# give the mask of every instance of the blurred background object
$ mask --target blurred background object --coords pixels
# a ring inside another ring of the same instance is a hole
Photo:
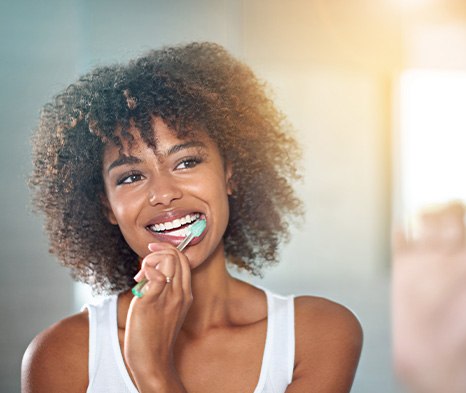
[[[392,328],[394,364],[397,374],[407,387],[409,392],[432,393],[462,393],[466,391],[466,244],[465,205],[457,202],[434,206],[420,213],[416,220],[415,230],[404,234],[400,232],[394,236],[393,246],[394,251],[392,273]]]
[[[365,330],[365,345],[354,386],[354,392],[402,393],[394,377],[391,365],[389,301],[390,228],[392,218],[402,221],[408,212],[427,202],[429,190],[420,188],[426,183],[443,185],[432,189],[446,189],[444,174],[456,170],[461,174],[461,161],[445,142],[454,140],[452,149],[464,144],[464,112],[460,112],[466,68],[466,3],[461,0],[196,0],[141,0],[134,2],[115,0],[3,0],[0,4],[1,86],[0,90],[2,203],[0,262],[1,314],[1,336],[0,392],[19,392],[20,360],[29,340],[46,326],[77,310],[88,295],[83,287],[73,283],[66,272],[47,252],[47,240],[41,232],[42,219],[31,214],[26,179],[30,169],[30,135],[37,122],[39,110],[52,96],[95,65],[128,60],[151,48],[196,40],[216,41],[250,65],[260,77],[268,81],[277,103],[295,127],[304,149],[304,182],[297,185],[307,207],[306,223],[294,232],[293,240],[284,248],[282,264],[266,272],[265,278],[254,282],[283,293],[304,293],[326,296],[348,305],[360,318]],[[456,188],[457,180],[440,198],[465,198],[464,188]],[[446,166],[438,173],[420,164],[426,157]],[[430,182],[416,184],[426,174]]]

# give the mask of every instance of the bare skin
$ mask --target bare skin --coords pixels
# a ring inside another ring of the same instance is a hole
[[[466,248],[464,214],[464,205],[457,203],[453,203],[422,214],[419,223],[419,227],[414,236],[409,237],[401,232],[395,236],[392,287],[394,362],[399,377],[412,392],[433,393],[458,393],[466,391],[466,303]]]
[[[170,381],[164,386],[138,390],[152,392],[178,391],[197,392],[218,392],[220,388],[226,392],[252,392],[258,382],[265,339],[266,321],[263,316],[246,324],[221,327],[212,327],[201,335],[193,337],[182,329],[177,338],[174,357],[178,376],[177,381]],[[293,381],[285,392],[289,393],[312,392],[349,392],[361,350],[361,328],[351,313],[342,307],[325,299],[309,297],[300,297],[295,300],[296,338],[296,354]],[[87,313],[83,312],[60,322],[37,336],[25,354],[22,378],[23,392],[85,392],[88,384],[88,326]],[[125,321],[122,314],[129,309],[123,304],[129,301],[120,297],[118,322],[120,345],[124,354]],[[210,361],[214,351],[217,356],[215,363]],[[251,300],[244,303],[251,308]],[[134,382],[134,377],[128,367],[128,371]],[[260,309],[262,304],[254,302]],[[265,299],[262,306],[265,310]],[[177,386],[180,381],[183,386]]]
[[[121,164],[118,148],[110,146],[105,153],[103,171],[109,222],[119,226],[129,245],[142,259],[141,271],[135,278],[139,281],[145,276],[149,281],[147,293],[140,300],[128,292],[118,295],[118,325],[120,346],[128,372],[140,392],[253,392],[259,379],[267,326],[267,308],[265,295],[261,290],[230,276],[226,268],[222,237],[228,222],[228,195],[233,192],[230,182],[231,170],[222,160],[213,142],[203,137],[189,143],[178,140],[162,122],[156,120],[158,150],[156,154],[142,144],[128,152],[138,159]],[[350,391],[361,350],[362,334],[359,323],[350,311],[330,301],[313,297],[295,298],[295,319],[296,351],[293,381],[287,389],[288,393],[311,392],[345,393]],[[23,392],[85,392],[88,384],[88,319],[86,311],[58,323],[36,337],[24,355],[22,380]],[[172,240],[163,242],[147,228],[153,217],[169,217],[172,213],[201,212],[207,219],[207,228],[200,242],[180,253]],[[197,163],[191,159],[196,155],[203,157]],[[166,283],[166,276],[173,278],[171,283]]]

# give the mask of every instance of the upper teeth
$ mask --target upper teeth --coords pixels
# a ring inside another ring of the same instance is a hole
[[[181,227],[182,225],[189,224],[198,219],[201,216],[198,214],[187,214],[187,215],[179,219],[175,219],[175,220],[157,224],[150,225],[150,229],[154,231],[162,231],[174,229]]]

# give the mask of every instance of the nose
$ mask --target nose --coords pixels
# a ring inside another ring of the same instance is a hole
[[[172,178],[170,176],[159,173],[152,180],[150,183],[149,197],[149,203],[151,206],[155,206],[159,204],[166,206],[170,205],[174,200],[181,198],[183,194],[181,189],[176,181]]]

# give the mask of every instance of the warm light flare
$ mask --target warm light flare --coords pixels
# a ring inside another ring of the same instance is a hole
[[[425,6],[431,5],[434,3],[438,2],[440,0],[387,0],[390,1],[393,5],[406,9],[412,9],[419,8]]]
[[[422,207],[455,199],[466,201],[466,72],[418,70],[411,70],[403,73],[400,83],[401,158],[401,189],[402,205],[405,218],[411,216]]]

